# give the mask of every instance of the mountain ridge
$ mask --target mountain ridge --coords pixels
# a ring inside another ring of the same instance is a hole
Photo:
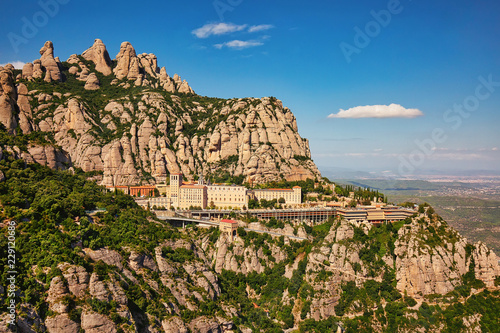
[[[196,95],[188,83],[176,74],[171,78],[164,67],[159,68],[155,54],[137,54],[129,42],[123,42],[115,59],[111,60],[103,42],[97,38],[93,45],[80,55],[73,54],[64,63],[54,56],[53,42],[47,41],[40,51],[41,58],[26,64],[21,72],[8,65],[1,69],[0,120],[8,132],[15,135],[37,135],[44,147],[34,140],[24,151],[16,154],[28,161],[38,161],[54,167],[71,166],[101,173],[101,185],[125,185],[166,181],[168,174],[182,172],[188,180],[202,174],[220,181],[261,182],[284,179],[297,180],[320,178],[321,174],[312,160],[308,140],[300,137],[296,120],[292,112],[275,97],[227,99],[213,98]],[[54,148],[46,148],[48,142]]]

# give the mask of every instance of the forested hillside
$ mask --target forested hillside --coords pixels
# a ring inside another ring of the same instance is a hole
[[[238,229],[238,238],[232,243],[215,228],[207,229],[200,228],[176,229],[156,219],[153,214],[138,207],[130,196],[119,193],[109,193],[93,182],[80,170],[56,171],[4,155],[1,161],[0,201],[2,210],[2,233],[6,235],[9,222],[16,221],[16,236],[19,326],[37,331],[62,332],[93,331],[130,332],[281,332],[292,327],[303,333],[334,331],[339,324],[349,331],[385,332],[446,331],[451,332],[471,330],[498,331],[498,316],[500,305],[498,258],[482,244],[469,244],[426,206],[421,207],[422,214],[393,225],[374,226],[335,220],[312,226],[301,222],[266,223],[277,232],[292,228],[309,239],[301,242]],[[1,318],[5,322],[7,315],[7,238],[1,237],[0,244],[2,299]]]

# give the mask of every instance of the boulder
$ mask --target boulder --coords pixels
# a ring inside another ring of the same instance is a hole
[[[97,77],[95,73],[90,73],[92,74],[88,75],[84,88],[84,89],[89,90],[98,90],[100,87],[100,82]]]

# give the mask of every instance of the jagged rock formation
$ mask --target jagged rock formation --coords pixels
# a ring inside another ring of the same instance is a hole
[[[112,74],[111,64],[111,60],[109,55],[104,44],[100,39],[96,39],[92,47],[91,47],[82,53],[82,57],[87,60],[92,61],[95,65],[95,69],[106,76]]]
[[[15,111],[17,95],[17,91],[15,87],[14,82],[13,75],[11,70],[7,68],[0,68],[0,119],[1,123],[5,126],[9,133],[13,133],[17,126],[17,122],[15,116]]]
[[[397,290],[401,293],[417,299],[436,294],[445,295],[463,284],[463,276],[470,271],[487,287],[494,287],[494,278],[500,276],[499,258],[481,242],[472,245],[438,217],[430,219],[422,214],[414,218],[412,223],[403,225],[397,232],[397,239],[394,243],[393,254],[389,251],[379,258],[389,269],[394,267]],[[381,267],[376,271],[373,266],[376,255],[371,262],[363,254],[371,245],[368,236],[373,225],[365,223],[353,223],[343,220],[331,229],[319,251],[310,254],[306,271],[315,272],[323,270],[331,276],[324,282],[318,282],[316,272],[307,277],[314,289],[320,292],[318,297],[312,299],[310,317],[317,320],[335,315],[332,305],[338,302],[341,292],[336,281],[354,281],[356,285],[361,287],[366,281],[373,280],[382,283],[384,271]],[[366,234],[366,239],[355,234]]]
[[[42,58],[25,65],[17,82],[9,68],[1,71],[0,119],[11,133],[18,125],[24,135],[34,131],[48,133],[47,140],[62,148],[62,152],[68,159],[51,160],[46,148],[44,158],[38,148],[30,160],[44,160],[47,165],[60,166],[60,162],[89,171],[102,172],[102,185],[134,184],[165,181],[169,173],[182,172],[187,179],[198,174],[221,176],[228,175],[255,182],[262,182],[284,178],[288,180],[301,180],[320,176],[318,169],[311,160],[308,141],[300,137],[294,114],[275,98],[250,98],[226,100],[197,96],[187,82],[176,74],[170,77],[164,67],[158,68],[156,55],[143,53],[138,55],[130,42],[123,42],[114,62],[110,60],[105,45],[98,39],[81,56],[71,55],[65,63],[58,63],[54,57],[52,43],[47,41],[41,50]],[[65,84],[45,86],[41,78],[48,82],[66,80]],[[25,151],[25,157],[32,151]]]
[[[399,290],[406,290],[410,296],[418,296],[434,294],[446,294],[462,283],[461,277],[469,271],[471,263],[477,278],[482,281],[488,287],[494,287],[494,278],[500,274],[500,269],[497,256],[481,242],[471,245],[455,231],[447,230],[453,236],[448,238],[446,243],[433,246],[429,245],[429,240],[434,234],[425,232],[426,225],[421,223],[411,225],[400,230],[395,252],[397,256],[396,263],[398,286]],[[444,229],[444,222],[438,220],[431,224],[434,230]]]
[[[45,69],[46,73],[43,81],[49,82],[54,81],[62,81],[62,76],[59,67],[58,63],[54,57],[54,50],[52,41],[47,41],[44,45],[40,50],[41,59],[40,57],[41,66]]]

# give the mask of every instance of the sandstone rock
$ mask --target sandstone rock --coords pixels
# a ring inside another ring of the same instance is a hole
[[[154,54],[150,53],[150,54],[143,53],[138,56],[139,59],[142,67],[143,67],[146,73],[155,78],[159,77],[159,69],[157,63],[157,58]]]
[[[111,320],[104,316],[96,313],[91,313],[85,312],[82,314],[81,325],[82,329],[87,333],[99,333],[103,332],[110,333],[115,333],[117,332],[115,324]]]
[[[475,244],[475,249],[472,254],[474,259],[475,264],[475,268],[476,278],[483,281],[487,287],[495,287],[495,277],[500,276],[500,270],[499,259],[495,253],[486,247],[485,243],[479,242]]]
[[[71,66],[68,71],[71,74],[75,75],[77,74],[79,70],[78,67],[74,66]]]
[[[30,148],[32,153],[24,155],[26,161],[31,160],[39,161],[52,167],[61,167],[66,163],[87,171],[103,171],[101,185],[126,185],[139,184],[145,173],[152,175],[158,183],[165,180],[169,173],[180,172],[186,175],[215,173],[224,160],[232,156],[238,156],[237,162],[226,166],[227,171],[236,176],[243,175],[247,181],[262,182],[280,179],[280,174],[290,180],[313,178],[321,175],[312,161],[296,161],[293,156],[310,156],[307,140],[303,140],[297,133],[295,117],[280,101],[268,98],[228,100],[216,107],[212,104],[206,106],[196,102],[188,105],[177,95],[166,96],[152,92],[142,92],[139,102],[128,100],[128,96],[111,101],[103,110],[88,111],[86,101],[68,93],[60,96],[34,91],[26,94],[24,85],[19,85],[19,98],[2,99],[2,123],[9,123],[11,131],[19,125],[23,133],[29,133],[35,130],[54,133],[55,144],[62,147],[63,157],[56,150],[38,147]],[[122,79],[134,80],[132,84],[164,89],[172,93],[194,93],[186,81],[176,74],[172,79],[164,68],[158,69],[156,55],[143,53],[137,56],[133,47],[127,42],[123,42],[117,57],[117,65],[113,70],[117,78],[115,82],[123,85]],[[53,81],[58,61],[53,56],[53,46],[49,41],[42,50],[42,60],[36,60],[25,68],[24,77],[29,79],[46,77]],[[97,89],[97,78],[76,55],[71,55],[67,61],[73,65],[70,69],[70,74],[85,82],[85,89]],[[96,40],[93,46],[84,52],[84,58],[94,62],[106,74],[109,63],[105,53],[105,47],[100,40]],[[104,143],[90,129],[99,127],[112,132],[123,130],[123,136]],[[213,113],[213,117],[198,123],[193,114]],[[211,123],[211,119],[230,115],[218,124]],[[38,100],[38,107],[31,109],[31,99]],[[197,131],[203,131],[203,135],[195,135]],[[132,82],[125,82],[129,87]]]
[[[78,333],[80,329],[80,325],[70,319],[67,314],[62,314],[54,317],[47,318],[45,321],[45,325],[47,329],[48,333]]]
[[[89,90],[98,90],[100,87],[100,82],[97,77],[94,73],[90,73],[92,74],[88,75],[84,88],[84,89]]]
[[[81,61],[80,60],[76,54],[72,54],[72,56],[71,54],[67,61],[70,64],[77,64]]]
[[[60,313],[65,313],[69,310],[67,305],[63,304],[62,299],[64,296],[68,295],[68,290],[63,279],[59,276],[57,276],[52,279],[48,293],[47,299],[46,299],[49,304],[50,310]]]
[[[165,332],[174,333],[188,333],[189,331],[188,329],[182,320],[178,317],[172,317],[167,320],[163,320],[162,323],[162,327]]]
[[[22,78],[25,79],[32,79],[33,75],[33,64],[31,63],[27,63],[23,66],[22,73]]]
[[[123,42],[121,45],[120,50],[116,57],[117,62],[117,66],[112,70],[118,79],[122,79],[128,77],[130,68],[131,67],[132,59],[137,59],[136,54],[134,49],[129,42]]]
[[[67,165],[71,163],[70,157],[63,152],[53,146],[47,145],[40,146],[38,145],[28,146],[28,151],[31,157],[35,162],[40,164],[45,165],[53,169],[66,169]]]
[[[111,296],[104,281],[99,280],[99,276],[95,273],[92,273],[89,283],[89,289],[90,295],[101,301],[109,302],[111,300]]]
[[[154,260],[149,256],[143,254],[139,254],[133,251],[132,251],[129,258],[129,264],[131,268],[135,271],[139,270],[141,268],[148,268],[149,270],[158,271],[157,265],[156,264]]]
[[[11,71],[7,69],[2,69],[0,72],[0,122],[5,126],[9,133],[14,133],[17,126],[17,122],[15,116],[15,108],[17,96],[16,88],[15,88],[13,76]]]
[[[111,66],[111,60],[104,44],[100,39],[95,39],[94,44],[88,49],[82,53],[82,57],[88,60],[93,62],[96,66],[96,70],[107,76],[112,73]]]
[[[54,57],[54,50],[52,41],[47,41],[44,45],[40,50],[41,58],[40,57],[41,65],[46,69],[46,75],[44,80],[48,82],[55,81],[62,81],[61,72],[57,63]]]
[[[194,93],[193,89],[189,86],[186,80],[184,80],[180,85],[178,89],[179,92],[182,93],[187,93],[194,94]]]
[[[33,61],[33,78],[42,78],[43,76],[43,74],[42,63],[40,59],[37,59]]]
[[[63,263],[58,265],[62,272],[64,277],[68,283],[68,287],[70,292],[78,298],[81,298],[85,296],[88,287],[89,281],[89,275],[84,267],[73,265],[67,263]]]
[[[83,250],[92,260],[97,261],[101,260],[105,263],[116,267],[121,270],[123,269],[122,260],[122,259],[121,255],[117,252],[113,250],[105,249],[105,248],[97,250],[92,250],[87,248]]]
[[[20,305],[20,312],[26,314],[26,316],[22,315],[17,317],[17,321],[18,331],[23,333],[40,332],[45,331],[45,328],[43,324],[43,321],[33,305],[25,303]],[[0,333],[2,330],[0,327]]]
[[[195,319],[189,324],[189,327],[192,333],[218,333],[222,332],[221,329],[220,325],[213,319],[208,318],[208,317],[203,316]]]

